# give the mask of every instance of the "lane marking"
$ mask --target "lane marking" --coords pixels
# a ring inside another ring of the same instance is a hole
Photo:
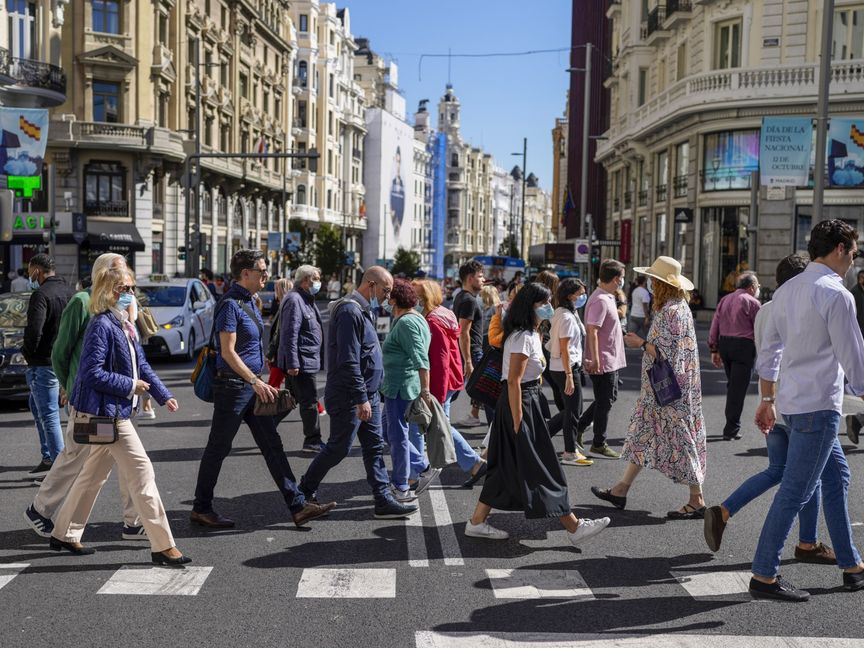
[[[464,566],[464,562],[454,528],[445,494],[440,487],[440,482],[428,490],[440,539],[445,566]]]
[[[782,648],[799,648],[803,646],[818,646],[822,648],[857,648],[861,643],[861,639],[849,638],[798,637],[744,636],[702,634],[663,634],[649,635],[615,634],[513,633],[459,632],[447,633],[430,631],[419,631],[415,633],[415,648],[683,648],[693,646],[704,648]]]
[[[694,599],[748,594],[750,580],[751,576],[750,572],[740,571],[716,571],[718,572],[672,574],[677,581],[681,584]]]
[[[572,600],[594,600],[594,595],[578,571],[572,570],[493,569],[486,569],[486,574],[491,584],[495,598],[504,599],[564,598]]]
[[[345,568],[343,569],[304,569],[297,590],[297,598],[396,598],[396,569],[355,569]]]
[[[9,563],[7,564],[0,564],[0,590],[9,583],[20,573],[30,565],[26,563]]]
[[[99,589],[98,594],[126,595],[158,595],[191,596],[197,595],[214,567],[186,567],[181,569],[158,567],[149,568],[122,568],[116,571],[106,583]]]
[[[406,540],[410,567],[425,568],[429,567],[428,553],[426,543],[421,508],[418,501],[418,511],[405,519],[406,535]]]

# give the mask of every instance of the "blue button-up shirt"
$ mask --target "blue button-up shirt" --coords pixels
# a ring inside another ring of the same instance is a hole
[[[263,372],[264,362],[263,344],[260,332],[263,328],[263,320],[250,292],[235,282],[217,305],[216,310],[215,329],[218,347],[218,337],[221,332],[236,333],[235,351],[245,365],[257,376]],[[217,371],[233,371],[224,360],[220,348],[216,361]],[[246,310],[237,303],[242,303],[254,314],[256,321],[252,320]]]
[[[811,262],[802,273],[786,282],[774,293],[771,316],[764,321],[764,332],[760,335],[756,369],[761,379],[776,382],[782,370],[783,377],[777,392],[777,409],[782,414],[801,414],[828,410],[842,413],[844,378],[848,380],[849,391],[856,395],[864,395],[864,339],[857,324],[854,300],[839,276],[823,263]]]

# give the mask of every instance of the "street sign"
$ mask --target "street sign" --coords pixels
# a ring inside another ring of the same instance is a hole
[[[87,239],[87,219],[85,213],[72,213],[72,231],[73,237],[77,244],[81,245]]]
[[[588,239],[576,239],[574,243],[574,263],[589,263],[590,245]]]

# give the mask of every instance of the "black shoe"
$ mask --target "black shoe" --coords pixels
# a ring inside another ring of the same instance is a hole
[[[709,549],[713,552],[719,551],[726,524],[723,519],[722,510],[720,506],[712,506],[707,508],[704,514],[704,537]]]
[[[742,435],[741,434],[736,432],[735,434],[731,435],[723,435],[723,440],[727,441],[738,440],[742,439]]]
[[[377,519],[400,519],[409,517],[418,510],[417,504],[403,504],[391,499],[385,503],[380,505],[376,504],[374,511],[374,517]]]
[[[52,520],[44,517],[36,511],[35,507],[31,504],[25,512],[25,519],[31,528],[40,536],[46,538],[50,538],[54,528]]]
[[[183,567],[187,564],[192,562],[192,559],[187,556],[183,555],[177,558],[169,558],[162,552],[151,552],[151,559],[153,564],[158,566],[175,567]]]
[[[858,445],[859,441],[859,435],[862,425],[857,415],[852,414],[845,417],[846,431],[847,436],[853,444]]]
[[[79,543],[71,543],[62,541],[57,539],[52,536],[49,541],[49,547],[55,551],[60,551],[64,548],[74,555],[91,555],[97,552],[92,548],[85,547]]]
[[[442,469],[429,467],[419,475],[418,481],[411,485],[410,490],[414,492],[414,494],[418,496],[428,489],[434,479],[438,477],[442,471]]]
[[[475,474],[470,476],[462,485],[463,488],[471,488],[481,479],[487,474],[488,468],[488,463],[483,461]]]
[[[617,508],[623,510],[626,506],[626,497],[612,495],[610,489],[603,489],[593,486],[589,490],[597,497],[602,500],[612,503]]]
[[[803,602],[808,600],[810,596],[809,592],[798,589],[793,585],[778,575],[776,581],[770,584],[765,584],[752,577],[749,586],[749,591],[752,597],[756,599],[769,599],[780,600],[790,602]],[[844,574],[844,584],[846,575]]]
[[[29,471],[29,474],[37,474],[41,473],[48,472],[53,464],[52,462],[46,461],[43,459],[36,467]]]
[[[843,572],[843,587],[849,591],[856,591],[864,589],[864,572],[854,573],[847,573]]]

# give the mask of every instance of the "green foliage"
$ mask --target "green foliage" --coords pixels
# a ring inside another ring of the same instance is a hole
[[[341,271],[345,258],[345,251],[340,230],[335,226],[325,223],[320,226],[312,246],[312,250],[316,266],[321,270],[322,276],[329,277],[332,273]]]
[[[521,256],[516,243],[514,236],[508,235],[501,243],[498,250],[498,255],[518,258]]]
[[[412,250],[406,250],[400,246],[395,253],[391,271],[393,275],[404,273],[406,277],[413,278],[420,269],[421,259],[419,252]]]

